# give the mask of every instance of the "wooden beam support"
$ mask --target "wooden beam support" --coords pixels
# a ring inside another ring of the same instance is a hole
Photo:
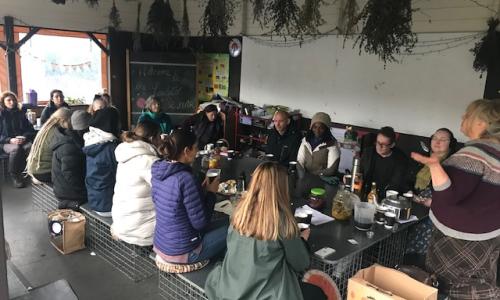
[[[8,82],[9,90],[18,95],[17,77],[16,62],[16,47],[14,33],[14,22],[12,16],[4,16],[4,32],[6,40],[6,49],[5,49],[7,57],[7,64]]]
[[[96,45],[100,47],[102,51],[106,53],[107,56],[111,55],[110,54],[109,49],[106,48],[95,36],[92,32],[86,32],[89,37],[93,40]]]
[[[15,45],[15,49],[17,50],[26,42],[35,34],[41,29],[38,27],[32,27],[25,37],[24,37]]]

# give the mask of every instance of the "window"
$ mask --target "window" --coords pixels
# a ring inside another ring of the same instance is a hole
[[[100,92],[107,87],[107,55],[85,33],[43,29],[34,35],[19,49],[17,58],[18,86],[19,98],[23,99],[30,90],[35,90],[38,95],[39,105],[50,99],[50,91],[57,88],[64,92],[66,102],[70,104],[90,104],[95,94]],[[26,36],[28,29],[23,27],[15,27],[16,42]],[[5,82],[2,78],[7,75],[7,70],[3,67],[0,71],[0,84],[4,90]],[[95,34],[96,38],[105,46],[107,42],[104,34]],[[1,65],[6,62],[2,61]]]

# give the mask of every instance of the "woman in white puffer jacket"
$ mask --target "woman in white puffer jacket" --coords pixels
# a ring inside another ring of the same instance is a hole
[[[159,159],[155,145],[158,143],[160,135],[160,127],[156,124],[150,121],[146,121],[138,124],[134,131],[125,132],[122,136],[123,143],[118,146],[115,151],[116,159],[118,163],[116,177],[116,182],[114,190],[112,213],[113,223],[111,227],[111,232],[114,238],[121,240],[127,243],[142,246],[149,246],[153,244],[153,237],[155,225],[155,210],[151,194],[151,167],[154,162]]]

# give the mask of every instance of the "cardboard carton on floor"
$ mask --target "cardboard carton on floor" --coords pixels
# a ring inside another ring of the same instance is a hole
[[[375,264],[359,271],[352,277],[348,280],[348,289],[347,300],[364,300],[368,299],[377,300],[437,300],[438,290],[422,283],[397,270]]]

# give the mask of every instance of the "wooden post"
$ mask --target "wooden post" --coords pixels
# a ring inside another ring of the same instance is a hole
[[[17,77],[16,64],[16,48],[14,36],[14,25],[12,16],[4,16],[4,32],[6,40],[7,69],[8,77],[8,82],[9,90],[18,95]]]

